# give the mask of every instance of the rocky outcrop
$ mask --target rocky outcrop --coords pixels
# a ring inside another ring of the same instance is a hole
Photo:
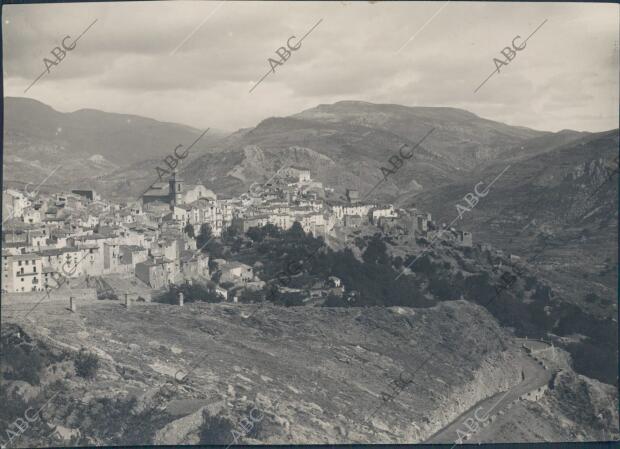
[[[161,429],[156,432],[153,443],[157,445],[186,444],[200,444],[199,431],[203,423],[203,415],[205,411],[214,416],[224,409],[225,405],[224,401],[201,407],[195,412],[171,422]]]
[[[620,432],[618,426],[618,393],[615,387],[575,373],[571,371],[562,371],[554,378],[549,390],[550,394],[545,395],[538,403],[549,414],[555,414],[562,426],[580,440],[620,440]]]

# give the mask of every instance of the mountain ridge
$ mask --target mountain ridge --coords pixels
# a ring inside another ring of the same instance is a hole
[[[512,126],[482,118],[466,110],[448,107],[409,106],[346,100],[331,104],[322,104],[285,117],[267,117],[254,127],[240,129],[225,136],[212,130],[199,142],[181,168],[183,176],[190,182],[202,182],[217,193],[234,195],[246,191],[253,182],[265,181],[287,162],[314,167],[313,178],[342,191],[346,188],[355,188],[367,193],[383,176],[381,167],[389,167],[389,159],[404,144],[414,146],[432,128],[432,135],[417,148],[413,157],[375,192],[374,198],[389,201],[409,192],[418,193],[456,182],[467,172],[479,169],[498,160],[505,160],[518,150],[523,158],[528,156],[529,142],[540,140],[538,146],[532,145],[531,153],[545,151],[545,139],[555,139],[553,133]],[[62,162],[59,178],[76,180],[84,187],[94,188],[114,198],[132,197],[148,186],[155,166],[179,144],[189,145],[200,131],[189,126],[125,114],[107,113],[89,107],[65,114],[37,100],[18,97],[5,97],[5,170],[12,174],[11,178],[33,181],[43,179],[48,174],[41,168]],[[562,135],[567,142],[580,134],[570,131]],[[102,157],[106,164],[93,164],[92,156]],[[257,165],[251,154],[262,154],[261,163]],[[107,175],[112,179],[103,182]]]

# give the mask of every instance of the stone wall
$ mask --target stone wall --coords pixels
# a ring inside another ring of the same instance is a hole
[[[2,304],[35,304],[40,302],[41,304],[53,302],[63,301],[69,304],[69,297],[74,297],[77,301],[86,300],[93,300],[97,299],[95,288],[83,288],[81,289],[73,289],[51,290],[48,294],[44,292],[3,293],[0,298]]]

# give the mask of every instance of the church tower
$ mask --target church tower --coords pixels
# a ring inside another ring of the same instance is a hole
[[[169,189],[170,201],[171,205],[178,205],[183,204],[184,188],[184,182],[182,178],[178,176],[176,170],[174,170],[170,179],[169,180]]]

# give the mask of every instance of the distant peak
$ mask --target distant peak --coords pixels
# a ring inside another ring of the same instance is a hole
[[[375,103],[367,102],[368,101],[354,100],[342,100],[335,103],[333,104],[336,105],[340,105],[338,104],[347,105],[349,104],[354,105],[376,105]]]
[[[14,97],[8,96],[4,97],[4,101],[5,105],[30,105],[39,107],[58,112],[60,112],[50,106],[38,100],[26,97]]]

